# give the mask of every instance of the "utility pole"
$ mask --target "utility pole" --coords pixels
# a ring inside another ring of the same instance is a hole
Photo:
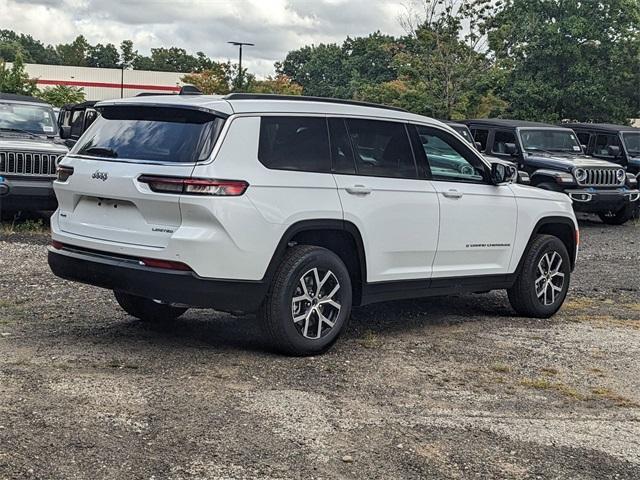
[[[238,83],[238,88],[242,88],[243,83],[242,60],[243,46],[255,46],[253,43],[229,41],[228,43],[239,47],[239,60]]]

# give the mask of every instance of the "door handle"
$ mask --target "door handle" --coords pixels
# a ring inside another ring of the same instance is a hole
[[[371,193],[371,189],[363,185],[355,185],[350,187],[346,187],[345,190],[349,193],[355,195],[367,195]]]
[[[464,193],[456,189],[450,189],[442,192],[443,196],[448,198],[457,199],[462,198]]]

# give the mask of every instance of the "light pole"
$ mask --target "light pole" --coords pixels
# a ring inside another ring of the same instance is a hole
[[[228,43],[239,47],[239,65],[238,80],[238,84],[239,88],[242,88],[243,79],[242,66],[242,58],[243,46],[255,46],[253,43],[229,41]]]

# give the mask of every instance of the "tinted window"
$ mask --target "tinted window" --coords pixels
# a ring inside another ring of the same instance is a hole
[[[576,134],[581,145],[587,146],[588,148],[590,139],[590,134],[587,132],[577,132]]]
[[[593,155],[605,157],[612,157],[608,151],[608,146],[619,146],[618,139],[616,135],[612,135],[598,134],[596,137],[594,150]]]
[[[356,162],[356,167],[358,175],[407,178],[417,178],[417,172],[405,125],[402,123],[371,120],[364,120],[348,119],[346,123],[352,141]]]
[[[485,151],[486,149],[489,131],[488,130],[480,129],[472,129],[472,134],[475,142],[479,142],[481,145],[481,151]]]
[[[498,154],[507,154],[506,145],[508,143],[515,144],[517,145],[515,133],[507,131],[496,131],[495,133],[493,145],[492,152]]]
[[[84,129],[84,118],[85,110],[78,110],[73,113],[71,121],[71,135],[77,138],[81,135]]]
[[[471,154],[466,146],[446,132],[433,128],[421,126],[417,126],[417,131],[428,161],[433,180],[460,181],[480,183],[484,182],[484,166],[481,161]]]
[[[348,133],[343,119],[329,119],[329,126],[332,162],[332,168],[335,173],[351,174],[356,173],[353,151]]]
[[[206,112],[179,108],[153,107],[106,107],[72,150],[71,154],[77,154],[117,159],[188,163],[206,159],[210,154],[223,124],[224,120]]]
[[[268,168],[277,169],[318,172],[330,172],[329,144],[326,119],[319,117],[285,117],[276,116],[261,118],[259,149],[259,161]]]
[[[474,141],[468,127],[464,126],[451,126],[451,128],[463,137],[466,141],[472,145],[474,145]]]

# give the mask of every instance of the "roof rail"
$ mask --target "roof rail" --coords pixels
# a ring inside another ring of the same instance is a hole
[[[264,100],[299,101],[308,101],[326,103],[351,105],[384,109],[405,112],[409,112],[403,108],[359,101],[323,97],[305,96],[270,94],[236,93],[231,93],[222,98],[226,100]]]

